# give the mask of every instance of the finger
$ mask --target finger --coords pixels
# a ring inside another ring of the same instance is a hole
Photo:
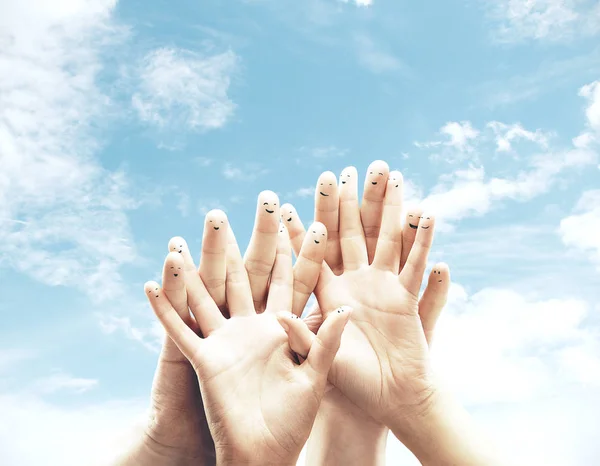
[[[228,230],[227,258],[226,289],[227,306],[231,316],[251,315],[255,313],[252,293],[248,276],[239,247],[231,226]]]
[[[378,160],[371,163],[367,171],[364,187],[363,197],[360,211],[361,213],[361,220],[364,232],[368,258],[368,264],[372,262],[375,254],[377,242],[378,241],[383,211],[383,205],[387,182],[389,177],[389,168],[388,163]]]
[[[435,327],[440,314],[447,301],[451,281],[449,267],[444,263],[439,263],[434,266],[430,274],[427,286],[419,303],[419,314],[428,344],[431,346]]]
[[[358,189],[357,185],[358,179],[357,170],[353,167],[348,167],[343,170],[341,176],[341,182],[339,192],[340,203],[339,208],[339,217],[340,245],[342,253],[344,270],[353,270],[358,268],[362,265],[368,263],[368,259],[363,229],[360,216],[360,211],[358,201]]]
[[[292,308],[293,292],[293,283],[292,254],[289,236],[285,227],[281,225],[278,236],[275,264],[274,265],[268,294],[266,312],[277,312]]]
[[[169,242],[168,246],[170,252],[176,252],[182,255],[184,262],[184,268],[195,268],[194,262],[189,249],[187,243],[184,238],[180,237],[173,237]]]
[[[226,303],[226,289],[225,285],[226,275],[226,263],[228,219],[225,213],[221,210],[212,210],[206,214],[205,220],[199,271],[200,276],[208,292],[218,306],[221,310],[225,309]]]
[[[312,344],[316,336],[313,332],[311,332],[304,322],[294,314],[284,311],[282,311],[277,313],[276,317],[279,323],[287,333],[290,349],[300,356],[301,358],[306,359]]]
[[[330,313],[321,326],[309,351],[306,363],[318,374],[326,378],[339,348],[342,334],[351,314],[351,308],[344,306]]]
[[[433,241],[433,236],[435,223],[435,219],[432,215],[424,214],[419,221],[417,234],[406,263],[400,274],[400,281],[407,291],[416,296],[418,295],[426,265],[429,252]]]
[[[339,270],[341,274],[342,264],[342,258],[339,240],[339,196],[336,177],[333,172],[328,171],[321,174],[317,182],[315,194],[315,221],[324,224],[327,230],[327,243],[325,259],[333,271]]]
[[[293,286],[293,303],[292,310],[293,314],[300,316],[317,283],[326,252],[326,247],[328,239],[326,226],[321,223],[315,221],[310,227],[307,234],[305,236],[301,250],[293,270],[294,279]]]
[[[167,298],[179,315],[187,324],[191,323],[191,318],[187,303],[187,294],[185,286],[184,267],[183,256],[177,252],[169,252],[164,262],[162,278],[162,288]]]
[[[191,363],[195,366],[194,362],[196,357],[196,353],[198,348],[202,343],[200,338],[187,326],[173,307],[160,287],[156,282],[147,282],[144,286],[145,293],[154,312],[158,318],[168,335]]]
[[[402,245],[401,250],[400,271],[403,268],[409,255],[417,234],[419,220],[422,215],[422,210],[419,208],[411,208],[407,213],[406,220],[402,232]]]
[[[295,255],[298,256],[300,252],[305,233],[305,228],[295,208],[290,204],[285,203],[281,208],[281,223],[283,223],[287,229]]]
[[[213,331],[221,326],[225,320],[218,307],[206,289],[195,266],[186,241],[182,237],[177,237],[170,240],[169,245],[170,249],[175,246],[177,252],[181,254],[184,264],[184,279],[187,292],[188,306],[194,317],[203,335],[207,336]]]
[[[276,194],[271,191],[264,191],[259,194],[254,230],[244,260],[250,282],[255,310],[260,313],[265,309],[268,281],[272,270],[276,255],[280,213],[279,200]]]
[[[403,179],[402,174],[398,171],[392,171],[389,175],[385,195],[381,227],[374,257],[373,266],[379,269],[392,271],[398,273],[402,248],[402,215],[403,193]]]

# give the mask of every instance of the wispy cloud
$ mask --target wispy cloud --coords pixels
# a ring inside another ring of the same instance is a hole
[[[298,149],[301,152],[309,155],[314,158],[321,159],[340,158],[346,156],[349,152],[349,150],[345,148],[340,148],[334,145],[330,145],[326,146],[322,146],[310,147],[303,146]]]
[[[494,33],[494,39],[503,42],[517,42],[529,40],[550,41],[554,42],[573,39],[578,36],[592,36],[600,32],[600,4],[593,0],[537,0],[533,1],[515,0],[506,0],[494,1],[484,0],[489,7],[490,18],[497,24]]]
[[[528,201],[550,190],[567,170],[574,170],[597,165],[599,156],[593,145],[595,138],[596,96],[596,88],[593,84],[582,88],[580,94],[588,99],[588,108],[586,112],[588,123],[579,137],[573,140],[573,147],[554,149],[548,146],[548,137],[538,130],[530,132],[518,124],[510,125],[498,122],[492,122],[486,126],[494,131],[496,148],[512,148],[511,142],[521,138],[533,141],[540,147],[540,154],[527,157],[527,165],[511,176],[496,177],[487,175],[483,165],[461,168],[448,175],[444,175],[423,202],[423,206],[438,213],[441,228],[451,228],[449,222],[471,216],[481,216],[490,211],[497,202],[505,200]],[[461,149],[464,141],[470,139],[450,133],[451,143]],[[583,141],[585,134],[589,136],[587,146]]]
[[[253,181],[262,176],[266,175],[270,171],[261,165],[256,163],[243,163],[239,165],[235,165],[232,163],[224,163],[222,170],[222,176],[229,180]]]
[[[600,271],[600,190],[590,190],[583,193],[574,209],[573,214],[561,220],[559,229],[559,233],[564,244],[576,250],[578,250],[586,254],[588,258],[597,263]]]
[[[394,72],[400,72],[404,74],[411,74],[408,66],[394,54],[390,51],[388,47],[383,44],[378,43],[368,35],[362,34],[355,35],[355,42],[357,57],[360,64],[370,71],[376,74],[380,74]]]
[[[2,174],[0,178],[0,218],[19,221],[0,221],[0,264],[12,267],[46,284],[75,286],[89,292],[94,299],[117,295],[121,288],[119,270],[121,265],[133,261],[136,255],[125,211],[135,206],[128,193],[128,181],[124,174],[105,170],[93,156],[101,145],[93,128],[109,102],[96,85],[103,43],[121,38],[121,32],[110,17],[116,2],[110,0],[99,0],[90,8],[87,2],[73,1],[68,8],[42,8],[24,1],[0,12],[0,27],[12,38],[0,48],[0,138],[2,142]],[[31,9],[38,11],[33,17]]]
[[[491,108],[501,107],[511,105],[522,101],[531,100],[560,88],[571,88],[586,80],[595,79],[600,73],[600,49],[596,48],[592,52],[563,59],[543,60],[536,70],[526,73],[504,77],[484,83],[474,89],[476,98],[481,104]]]
[[[474,128],[469,120],[459,122],[447,122],[440,130],[440,134],[447,138],[444,140],[437,140],[422,142],[415,141],[413,144],[420,149],[434,149],[440,147],[445,147],[454,150],[453,154],[469,154],[474,150],[474,143],[480,135],[480,131]],[[465,158],[461,155],[458,157],[451,157],[451,153],[447,152],[442,154],[447,162],[453,159],[460,160]]]
[[[79,378],[63,373],[57,373],[36,380],[32,387],[32,390],[40,394],[51,394],[63,391],[79,394],[89,391],[98,385],[98,379]]]
[[[147,54],[141,63],[139,72],[140,76],[139,88],[132,98],[132,104],[141,120],[162,128],[176,129],[181,128],[198,131],[203,131],[222,127],[234,113],[235,105],[228,96],[232,73],[236,71],[238,57],[231,51],[213,55],[202,55],[189,50],[172,48],[159,48]]]
[[[306,198],[314,196],[315,191],[315,187],[303,187],[290,192],[286,193],[284,197],[287,199],[300,198]]]
[[[544,149],[548,148],[549,140],[552,135],[544,132],[538,129],[534,131],[527,130],[519,123],[509,125],[496,121],[494,121],[487,124],[487,127],[492,129],[495,134],[497,148],[495,149],[499,152],[508,152],[513,149],[512,144],[513,141],[526,140],[537,144]]]

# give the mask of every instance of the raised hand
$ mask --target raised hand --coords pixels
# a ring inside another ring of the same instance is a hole
[[[350,313],[346,310],[331,313],[315,338],[320,342],[309,347],[306,361],[298,365],[288,343],[288,337],[293,340],[296,332],[292,310],[294,300],[307,299],[311,290],[303,289],[294,295],[294,283],[301,283],[310,288],[316,282],[319,267],[313,265],[321,263],[325,250],[325,228],[315,223],[313,237],[307,235],[301,257],[293,271],[288,233],[284,227],[279,230],[276,258],[264,314],[256,314],[248,280],[244,281],[244,264],[237,248],[227,248],[226,298],[231,318],[225,319],[193,266],[185,265],[185,255],[171,254],[171,260],[184,269],[190,308],[205,338],[201,339],[183,321],[158,284],[149,282],[145,288],[152,307],[169,335],[196,369],[219,464],[293,464],[307,438],[322,397],[329,368],[337,350],[341,333]]]
[[[344,236],[340,235],[339,228],[341,224],[353,226],[352,234],[359,236],[364,232],[367,262],[372,263],[378,250],[378,263],[396,271],[404,266],[416,237],[417,229],[410,227],[418,223],[421,212],[413,210],[407,214],[408,220],[404,229],[398,229],[401,214],[403,181],[400,172],[389,172],[386,162],[376,161],[368,168],[362,204],[358,215],[358,200],[353,196],[347,196],[343,199],[352,205],[354,218],[339,219],[340,210],[348,213],[346,206],[340,206],[340,196],[334,174],[327,171],[318,179],[315,196],[315,218],[327,226],[329,237],[339,238],[336,242],[328,241],[326,261],[336,275],[344,274],[344,264],[340,239],[351,237],[347,228]],[[319,415],[319,421],[309,443],[308,464],[325,464],[329,461],[339,461],[346,451],[351,451],[353,456],[344,457],[345,464],[383,464],[387,428],[353,403],[335,387],[328,391]],[[428,285],[418,306],[418,314],[422,321],[422,332],[431,337],[438,317],[446,301],[450,280],[448,268],[445,264],[438,264],[433,268]],[[305,233],[292,205],[283,205],[282,210],[282,220],[288,224],[291,236],[296,247],[302,240]],[[351,167],[344,170],[340,177],[340,190],[357,183],[356,170]],[[322,315],[319,307],[314,307],[304,320],[313,331],[317,330],[322,320]],[[337,427],[343,422],[348,434],[342,437],[351,439],[348,446],[335,446],[342,441],[330,435],[334,423]],[[352,424],[357,426],[356,432],[352,432]]]

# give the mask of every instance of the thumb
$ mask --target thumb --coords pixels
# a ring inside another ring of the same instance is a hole
[[[319,329],[310,349],[306,362],[317,373],[327,376],[339,348],[343,331],[350,317],[352,310],[348,306],[343,306],[329,314]]]
[[[276,318],[287,334],[290,348],[299,356],[306,359],[313,342],[316,337],[307,326],[304,321],[292,313],[286,311],[277,313]]]

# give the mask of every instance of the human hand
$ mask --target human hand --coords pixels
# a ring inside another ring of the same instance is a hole
[[[196,373],[187,359],[167,335],[160,354],[151,392],[150,419],[137,443],[117,464],[124,465],[152,464],[156,466],[189,465],[210,465],[216,462],[214,445],[207,423]],[[188,269],[188,278],[198,274],[203,278],[209,292],[225,316],[229,315],[225,295],[225,248],[227,244],[227,218],[222,212],[214,210],[208,213],[205,220],[200,267],[196,269],[187,243],[180,236],[169,240],[169,251],[181,254]],[[255,222],[251,241],[246,254],[245,265],[251,290],[256,297],[255,306],[263,311],[267,291],[262,282],[269,278],[274,261],[279,225],[279,201],[275,193],[263,190],[258,196]],[[170,255],[165,262],[163,272],[163,290],[179,315],[195,332],[200,332],[189,312],[183,272],[179,273]],[[238,246],[233,236],[228,247],[238,250]]]
[[[308,445],[307,464],[324,464],[342,461],[346,464],[383,464],[385,460],[385,447],[388,429],[352,402],[336,387],[327,390]],[[377,176],[375,184],[371,180],[366,181],[360,214],[369,264],[373,261],[380,232],[383,212],[390,209],[389,199],[384,203],[388,176],[393,183],[393,188],[402,190],[402,175],[398,172],[390,172],[386,162],[376,161],[370,165],[367,174]],[[315,196],[315,219],[324,223],[328,229],[328,237],[338,240],[328,240],[326,260],[331,269],[338,275],[343,273],[343,258],[339,238],[339,194],[334,174],[326,171],[318,179]],[[446,301],[450,280],[448,269],[445,264],[436,264],[431,273],[428,285],[418,305],[418,312],[424,332],[430,341],[438,317]],[[293,206],[287,204],[282,207],[282,219],[288,226],[294,245],[298,246],[306,234]],[[416,233],[407,223],[398,240],[402,242],[402,251],[397,252],[402,270],[414,242]],[[319,306],[314,306],[304,320],[312,331],[316,331],[323,319]],[[354,169],[348,168],[341,173],[340,187],[349,182]],[[400,211],[402,197],[396,196]],[[420,216],[419,211],[411,211],[409,215]],[[344,425],[344,434],[340,435],[340,425]]]
[[[231,318],[225,320],[197,274],[185,274],[190,308],[205,338],[201,339],[185,324],[157,284],[150,283],[145,286],[152,306],[168,333],[196,369],[219,464],[293,464],[307,438],[323,394],[328,370],[337,349],[342,330],[348,318],[348,312],[334,312],[315,337],[319,343],[310,347],[305,362],[298,366],[290,349],[284,327],[294,338],[295,326],[291,311],[294,298],[294,277],[300,284],[316,283],[318,268],[302,266],[321,262],[326,244],[320,240],[306,237],[303,257],[312,259],[298,262],[293,272],[288,233],[283,227],[279,234],[277,254],[267,301],[266,310],[263,314],[256,314],[248,281],[243,280],[244,265],[239,250],[227,249],[227,277],[226,292]],[[171,259],[180,266],[184,267],[184,258],[177,254],[172,254]],[[316,224],[314,229],[322,228],[320,235],[325,235],[325,228]],[[314,277],[301,277],[303,272],[313,273]]]

